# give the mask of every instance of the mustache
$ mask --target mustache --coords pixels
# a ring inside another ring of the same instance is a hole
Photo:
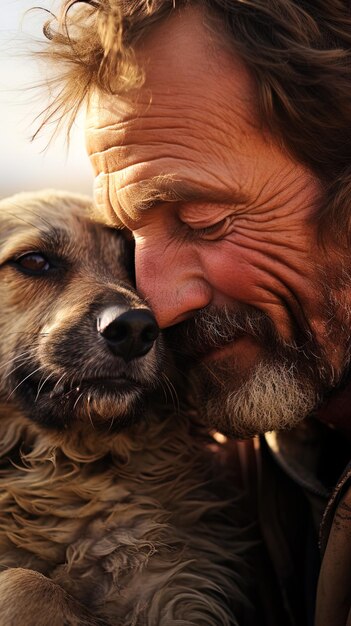
[[[203,357],[213,350],[219,349],[243,336],[253,337],[263,347],[264,353],[262,357],[266,363],[280,364],[298,371],[310,381],[315,381],[319,388],[330,389],[340,382],[340,378],[336,377],[334,369],[330,363],[327,355],[308,329],[299,328],[299,334],[288,342],[278,334],[273,322],[266,313],[249,305],[245,305],[238,309],[226,307],[220,308],[212,305],[200,310],[191,318],[177,325],[164,330],[165,340],[175,357],[179,371],[186,372]],[[348,353],[347,361],[342,372],[349,371],[350,356]]]
[[[174,349],[181,350],[184,355],[201,356],[212,350],[220,348],[243,336],[250,336],[278,351],[284,348],[296,349],[294,345],[286,343],[278,334],[270,318],[264,312],[249,306],[235,310],[226,307],[220,308],[213,306],[209,306],[204,309],[198,311],[192,318],[166,330],[166,336]]]

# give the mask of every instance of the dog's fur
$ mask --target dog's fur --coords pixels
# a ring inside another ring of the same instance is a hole
[[[232,480],[223,461],[226,450],[214,441],[193,413],[149,406],[145,411],[146,398],[161,379],[166,382],[163,338],[158,338],[148,353],[127,362],[111,353],[97,328],[97,319],[107,307],[148,308],[133,289],[132,255],[122,234],[89,220],[90,203],[86,198],[55,192],[42,192],[34,194],[21,194],[0,202],[0,298],[1,302],[0,383],[0,626],[124,625],[173,626],[238,624],[246,606],[243,577],[248,575],[244,565],[247,544],[240,526],[240,500],[228,499],[224,487]],[[25,254],[41,254],[50,263],[37,276],[30,273]]]

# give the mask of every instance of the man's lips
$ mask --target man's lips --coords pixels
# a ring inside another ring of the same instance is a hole
[[[230,341],[226,341],[225,343],[215,345],[202,344],[200,348],[198,345],[190,345],[185,342],[179,343],[180,342],[170,344],[172,350],[175,346],[178,354],[190,361],[199,362],[204,362],[208,360],[212,360],[217,357],[233,351],[233,346],[239,341],[239,337]]]
[[[242,332],[234,334],[229,338],[213,337],[213,339],[209,341],[188,332],[182,332],[182,333],[171,335],[171,344],[177,351],[181,350],[182,354],[187,357],[202,360],[213,354],[232,349],[233,345],[235,344],[247,335]]]
[[[239,335],[241,336],[236,337],[231,340],[221,344],[214,346],[206,346],[200,354],[198,354],[200,360],[205,362],[209,360],[213,360],[217,358],[222,358],[228,354],[231,354],[235,348],[239,341],[240,342],[244,335]]]
[[[239,357],[239,356],[244,357],[245,361],[251,360],[257,357],[259,352],[259,346],[256,340],[252,336],[246,335],[240,335],[233,340],[219,347],[209,349],[199,360],[205,363],[219,360],[234,356]]]
[[[240,310],[233,311],[212,306],[200,311],[191,318],[164,331],[169,346],[177,356],[187,364],[210,360],[217,358],[223,358],[225,354],[238,353],[243,349],[252,350],[253,345],[257,354],[258,345],[274,351],[279,342],[273,323],[266,314],[252,307],[247,307]]]

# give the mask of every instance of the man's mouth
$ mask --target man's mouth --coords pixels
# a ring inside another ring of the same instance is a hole
[[[222,309],[212,306],[198,312],[194,317],[166,330],[166,335],[173,341],[175,349],[180,348],[192,356],[201,357],[226,346],[234,344],[243,337],[249,337],[261,342],[266,342],[270,338],[276,338],[276,332],[272,322],[266,314],[259,310],[248,306],[239,310],[232,311],[227,308]]]
[[[244,356],[245,360],[251,359],[257,356],[259,349],[259,344],[252,336],[241,334],[231,341],[214,348],[209,347],[206,353],[198,356],[198,360],[204,363],[208,363],[213,361],[217,361],[239,355]]]

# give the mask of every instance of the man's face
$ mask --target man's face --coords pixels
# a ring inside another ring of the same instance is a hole
[[[153,309],[161,327],[167,329],[174,349],[187,355],[199,401],[212,423],[229,434],[245,435],[294,424],[315,408],[323,394],[339,381],[348,360],[348,305],[342,263],[330,249],[319,248],[315,218],[321,191],[315,176],[291,157],[260,125],[255,107],[255,87],[249,73],[228,45],[219,44],[215,27],[204,24],[203,13],[192,7],[158,25],[137,51],[140,63],[145,67],[145,85],[123,97],[95,95],[88,112],[87,145],[96,174],[96,203],[109,223],[122,223],[135,234],[137,286]]]

